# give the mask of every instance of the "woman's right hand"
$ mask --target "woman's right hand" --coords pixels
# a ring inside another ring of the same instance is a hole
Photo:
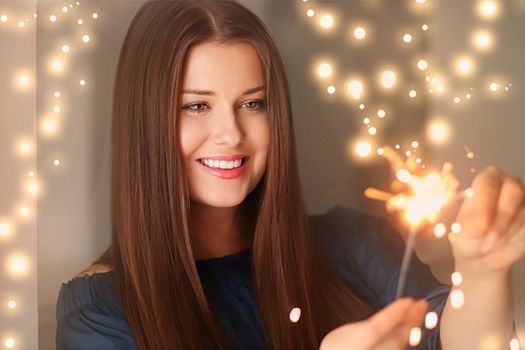
[[[416,326],[420,326],[424,317],[428,306],[426,300],[415,301],[411,298],[402,298],[389,305],[366,320],[358,322],[346,324],[333,330],[326,335],[321,342],[319,350],[395,350],[404,349],[408,342],[411,329]]]

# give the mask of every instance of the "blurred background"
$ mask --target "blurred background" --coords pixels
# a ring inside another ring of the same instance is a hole
[[[381,152],[390,146],[404,159],[411,159],[421,168],[440,168],[449,161],[464,190],[478,172],[491,163],[525,180],[525,166],[521,153],[525,148],[524,90],[525,34],[525,0],[488,1],[420,0],[298,1],[240,1],[264,20],[281,50],[291,88],[293,113],[302,184],[310,213],[321,213],[338,204],[377,215],[386,215],[385,204],[365,197],[362,192],[369,186],[388,191],[395,176]],[[110,136],[112,91],[119,51],[129,23],[143,1],[58,1],[0,0],[0,77],[2,84],[0,95],[0,252],[3,267],[0,271],[0,347],[20,349],[54,349],[55,305],[59,287],[104,252],[110,242]],[[448,239],[436,237],[430,229],[418,234],[416,251],[440,280],[449,283],[453,265]],[[525,340],[525,265],[522,259],[513,269],[516,320],[522,345]],[[450,226],[456,213],[452,208],[442,220]]]

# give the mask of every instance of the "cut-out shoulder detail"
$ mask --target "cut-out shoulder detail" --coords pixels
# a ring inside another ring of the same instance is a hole
[[[79,277],[83,277],[90,276],[97,273],[102,273],[111,271],[112,269],[110,265],[102,264],[94,264],[96,265],[92,265],[80,272],[75,276],[75,278]]]

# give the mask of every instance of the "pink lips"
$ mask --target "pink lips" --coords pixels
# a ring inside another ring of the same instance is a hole
[[[208,167],[202,163],[199,159],[197,161],[201,167],[202,167],[211,174],[224,179],[233,179],[239,177],[244,171],[246,167],[246,165],[250,160],[250,156],[243,161],[242,165],[238,168],[233,169],[229,170],[225,169],[213,168]]]

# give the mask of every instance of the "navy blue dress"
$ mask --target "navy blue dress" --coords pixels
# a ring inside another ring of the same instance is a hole
[[[378,311],[395,299],[395,292],[405,243],[398,233],[385,219],[357,212],[351,209],[337,205],[323,214],[315,216],[326,229],[338,270],[353,291]],[[56,334],[57,349],[91,350],[120,349],[137,349],[133,336],[112,287],[112,271],[81,277],[76,277],[61,285],[56,308],[57,329]],[[247,249],[227,256],[195,261],[210,307],[219,320],[236,349],[262,350],[266,348],[261,329],[261,322],[250,284],[250,258],[251,250]],[[406,287],[405,294],[420,299],[425,298],[429,303],[429,309],[441,314],[451,287],[440,283],[432,274],[429,268],[414,255],[412,259]],[[417,349],[438,349],[439,325],[430,331],[423,328],[422,340]],[[353,273],[345,258],[350,253],[358,271]]]

